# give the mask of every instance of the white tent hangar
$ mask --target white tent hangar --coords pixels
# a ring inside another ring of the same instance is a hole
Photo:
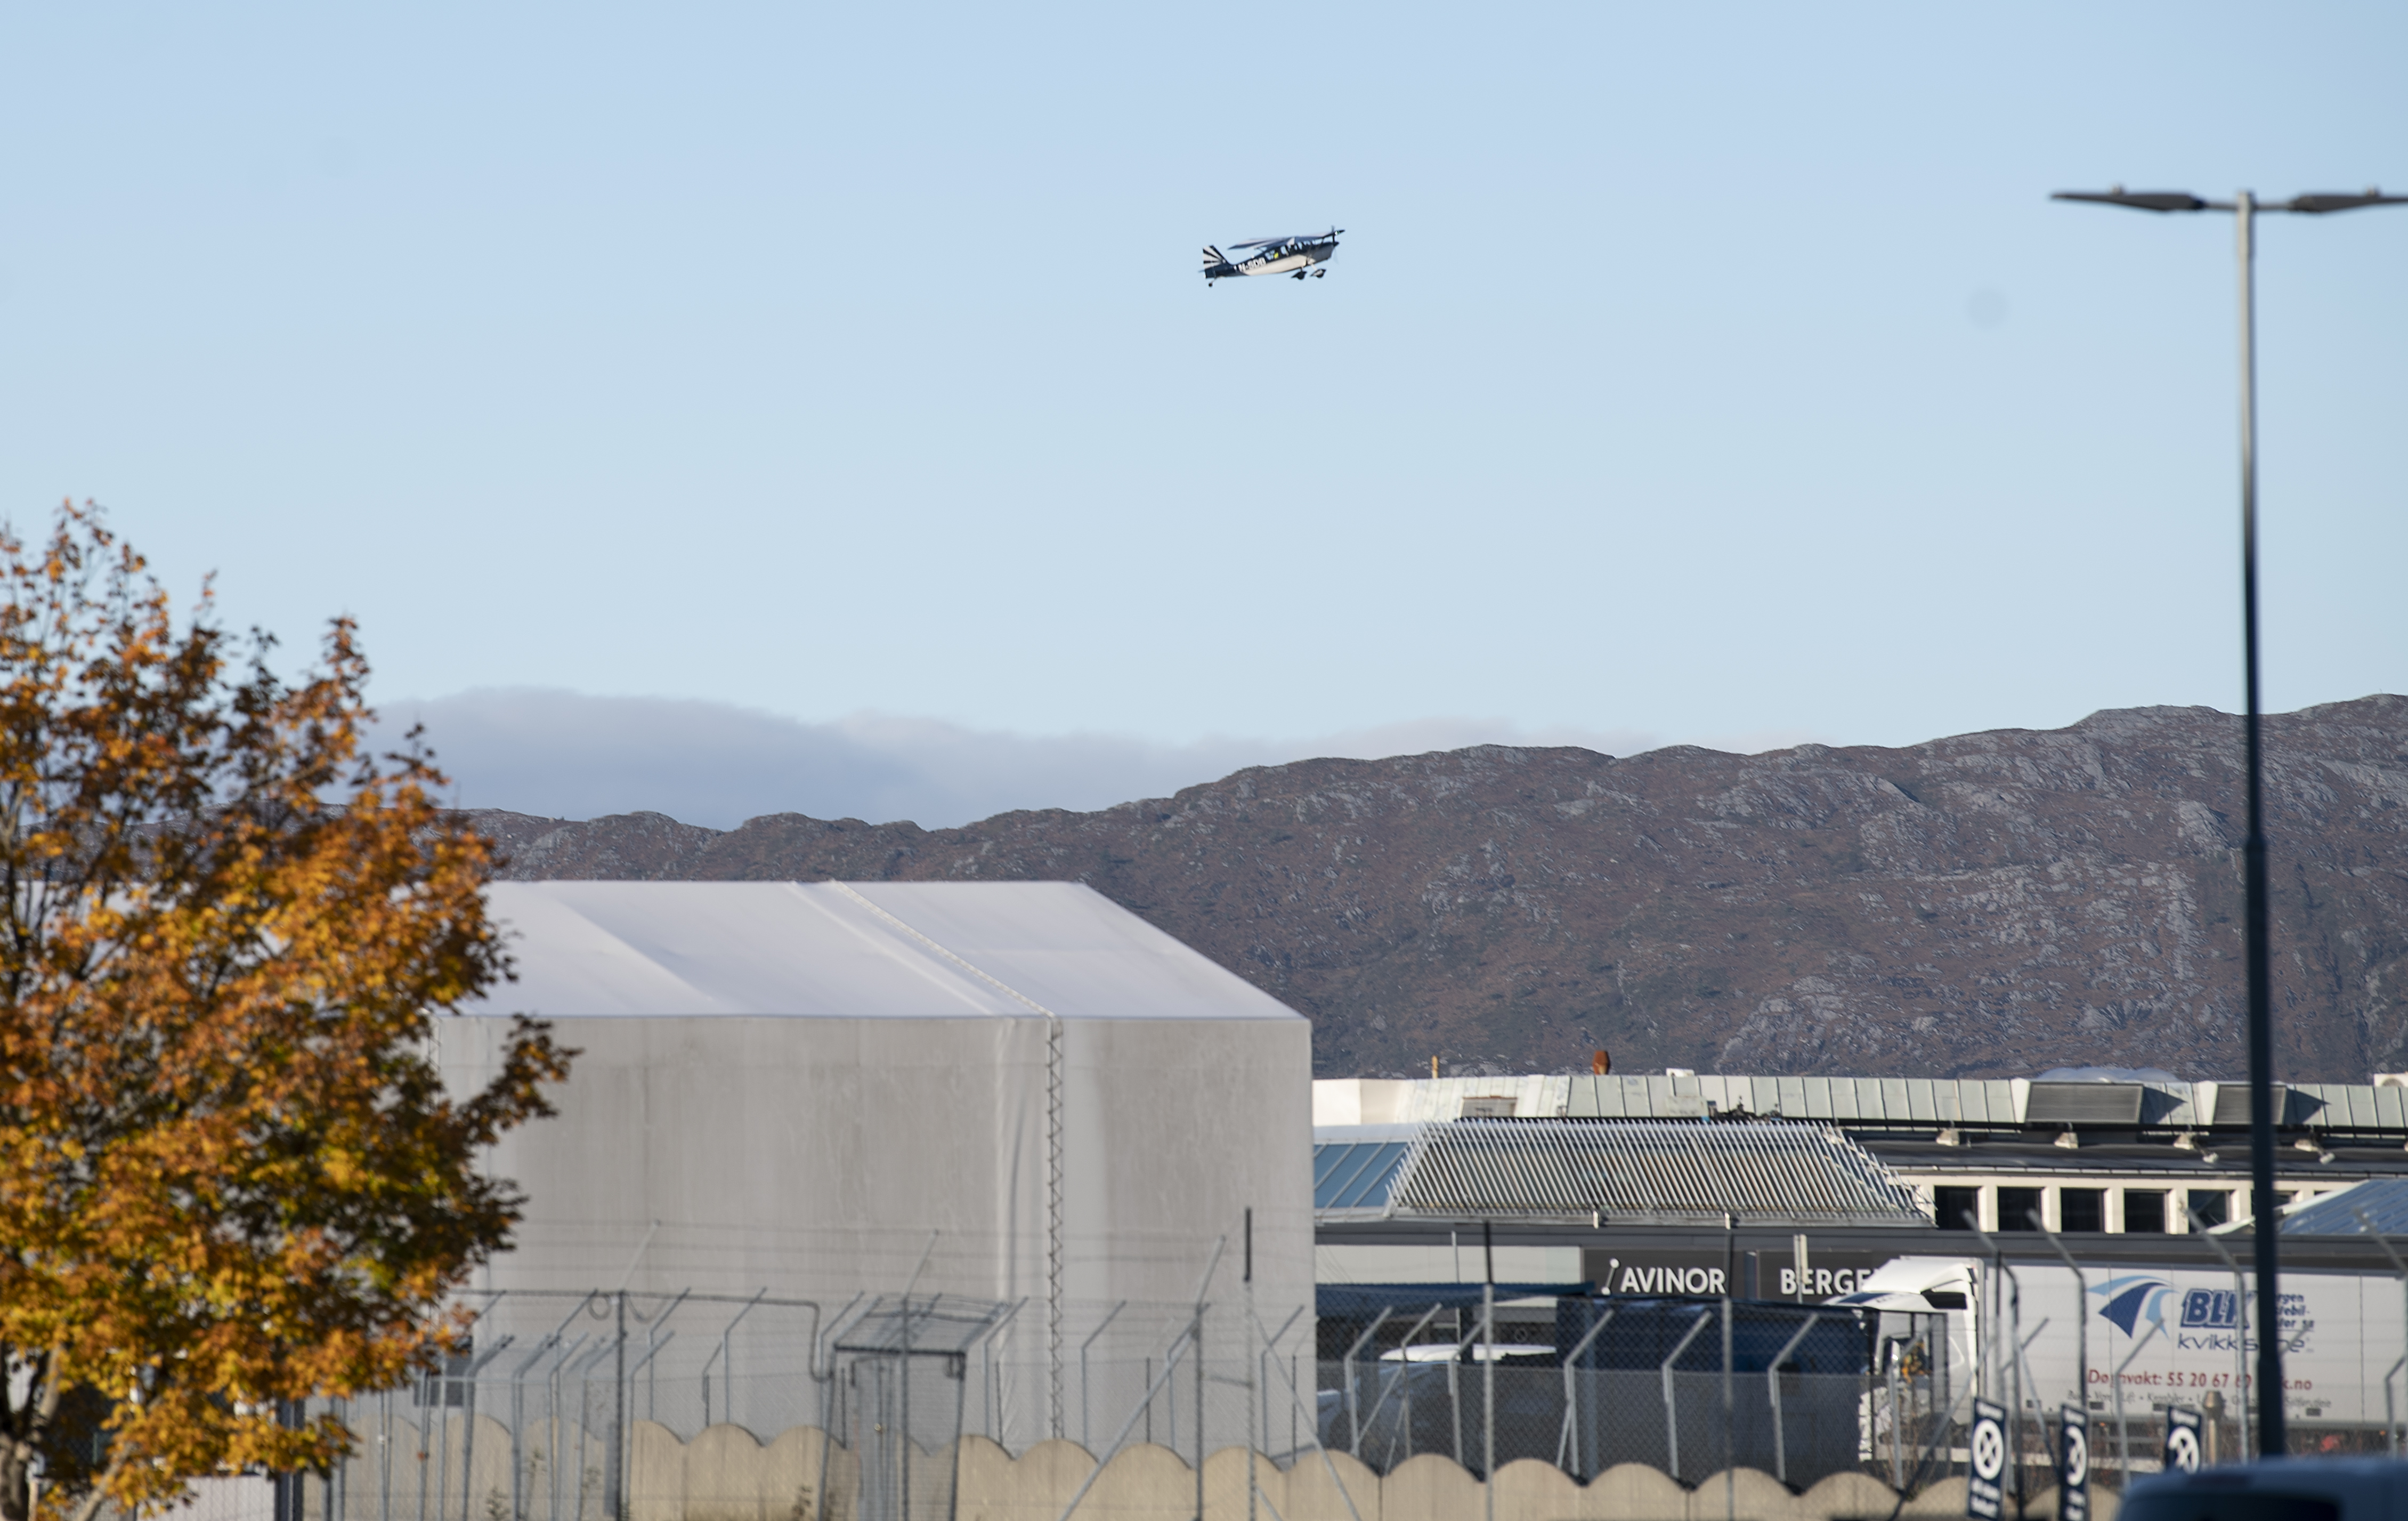
[[[440,1061],[456,1088],[485,1079],[518,1012],[555,1020],[559,1040],[579,1050],[557,1115],[506,1136],[491,1162],[529,1198],[514,1248],[479,1274],[480,1289],[617,1289],[816,1299],[834,1313],[859,1292],[945,1294],[1010,1304],[1023,1360],[1068,1358],[1118,1302],[1131,1305],[1115,1335],[1153,1336],[1147,1307],[1191,1301],[1217,1238],[1228,1239],[1216,1299],[1234,1298],[1244,1210],[1253,1208],[1255,1295],[1272,1327],[1312,1300],[1311,1026],[1291,1010],[1079,883],[495,882],[489,904],[509,933],[517,976],[462,1018],[438,1022]]]

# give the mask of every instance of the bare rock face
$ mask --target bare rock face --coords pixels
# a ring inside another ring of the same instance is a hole
[[[1439,1055],[1452,1072],[1587,1070],[1593,1048],[1611,1050],[1616,1069],[1999,1077],[2071,1064],[2157,1066],[2199,1078],[2243,1072],[2240,846],[2245,829],[2239,720],[2205,708],[2106,710],[2063,730],[1984,732],[1901,749],[1803,747],[1749,757],[1681,747],[1619,759],[1582,750],[1484,747],[1371,762],[1326,759],[1244,770],[1213,783],[1093,813],[1014,812],[954,830],[771,815],[720,833],[645,812],[571,824],[488,811],[472,815],[504,842],[513,878],[1081,880],[1313,1018],[1322,1075],[1412,1075]],[[2383,695],[2267,720],[2277,1064],[2294,1081],[2352,1081],[2408,1063],[2408,698]]]

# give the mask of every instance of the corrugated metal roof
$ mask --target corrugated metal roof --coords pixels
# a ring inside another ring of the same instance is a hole
[[[1713,1112],[1842,1123],[2014,1126],[2021,1123],[2024,1096],[2030,1085],[2022,1080],[1965,1081],[1897,1078],[1609,1075],[1571,1077],[1566,1112],[1570,1117],[1681,1118]]]
[[[1426,1125],[1400,1155],[1387,1155],[1395,1135],[1350,1139],[1335,1127],[1316,1131],[1316,1213],[1329,1219],[1512,1218],[1584,1222],[1598,1212],[1613,1223],[1721,1227],[1727,1212],[1752,1225],[1928,1226],[1914,1195],[1862,1147],[1820,1126],[1778,1123],[1588,1123],[1566,1120],[1474,1120]]]
[[[1058,882],[867,883],[580,882],[494,882],[488,890],[491,911],[509,930],[518,975],[469,1012],[525,1012],[547,1016],[745,1015],[882,1018],[1060,1015],[1064,1019],[1300,1019],[1294,1011],[1082,884]]]
[[[2408,1129],[2408,1087],[2302,1083],[2292,1088],[2292,1115],[2300,1123],[2321,1127],[2395,1130]]]
[[[1564,1112],[1570,1117],[1667,1119],[1734,1112],[1853,1126],[1960,1126],[2000,1128],[2063,1123],[2110,1124],[2108,1118],[2086,1119],[2073,1111],[2119,1099],[2118,1113],[2138,1105],[2135,1125],[2155,1129],[2201,1129],[2246,1123],[2246,1085],[2228,1081],[2128,1083],[2042,1083],[2043,1102],[2037,1112],[2030,1107],[2034,1083],[2026,1080],[1650,1075],[1570,1077]],[[2305,1083],[2290,1086],[2277,1123],[2323,1130],[2408,1132],[2408,1087]],[[2101,1090],[2098,1099],[2073,1106],[2076,1086]]]
[[[2303,1235],[2367,1235],[2366,1223],[2358,1218],[2361,1212],[2382,1236],[2408,1235],[2408,1179],[2378,1179],[2359,1182],[2286,1213],[2278,1223],[2281,1233]]]

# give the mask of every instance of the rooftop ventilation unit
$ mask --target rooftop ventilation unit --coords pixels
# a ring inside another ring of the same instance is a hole
[[[2214,1126],[2245,1126],[2252,1123],[2250,1086],[2246,1082],[2218,1083],[2211,1123]],[[2288,1105],[2288,1084],[2275,1083],[2272,1085],[2272,1122],[2278,1126],[2283,1125]]]
[[[2034,1082],[2030,1088],[2026,1113],[2027,1123],[2038,1125],[2134,1126],[2139,1124],[2146,1088],[2137,1083],[2077,1082]]]

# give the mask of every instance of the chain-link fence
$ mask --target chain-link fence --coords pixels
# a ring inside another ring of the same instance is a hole
[[[1966,1471],[1971,1403],[1978,1393],[2008,1410],[2009,1489],[2036,1497],[2055,1484],[2056,1383],[2075,1384],[2043,1358],[2038,1294],[1990,1293],[1984,1304],[1919,1311],[1727,1299],[1536,1294],[1473,1284],[1356,1286],[1325,1292],[1318,1317],[1300,1305],[1266,1316],[1242,1283],[1222,1283],[1219,1297],[1187,1304],[1068,1301],[1058,1340],[1034,1305],[943,1295],[859,1295],[834,1306],[761,1295],[511,1292],[481,1302],[470,1346],[410,1387],[329,1407],[355,1435],[354,1454],[329,1473],[279,1481],[278,1521],[933,1521],[953,1514],[968,1452],[1015,1459],[1052,1437],[1078,1443],[1101,1465],[1141,1443],[1171,1450],[1202,1494],[1205,1456],[1249,1448],[1283,1470],[1346,1453],[1384,1479],[1415,1456],[1440,1455],[1477,1480],[1528,1458],[1586,1484],[1620,1465],[1642,1465],[1688,1485],[1734,1468],[1756,1469],[1799,1491],[1832,1474],[1860,1472],[1908,1494]],[[2129,1392],[2130,1354],[2097,1344],[2065,1362],[2094,1387],[2089,1448],[2093,1483],[2109,1489],[2157,1467],[2169,1404],[2199,1411],[2207,1461],[2244,1458],[2243,1411],[2216,1387]],[[2295,1452],[2393,1452],[2408,1436],[2376,1385],[2404,1364],[2377,1340],[2365,1340],[2365,1402],[2377,1418],[2295,1429]]]
[[[1469,1293],[1438,1291],[1420,1307],[1400,1288],[1396,1302],[1354,1318],[1326,1318],[1320,1323],[1320,1439],[1384,1473],[1419,1453],[1441,1453],[1477,1475],[1523,1457],[1551,1463],[1584,1482],[1619,1463],[1641,1462],[1689,1483],[1733,1466],[1753,1466],[1799,1486],[1831,1473],[1870,1467],[1883,1473],[1918,1464],[1948,1416],[1953,1376],[1943,1316],[1880,1315],[1854,1309],[1708,1299],[1509,1299],[1484,1327],[1484,1303]],[[1881,1346],[1899,1347],[1885,1375],[1876,1375]]]
[[[1288,1455],[1312,1448],[1312,1317],[1299,1306],[1267,1327],[1240,1284],[1217,1301],[1182,1304],[1070,1302],[1058,1356],[1030,1304],[941,1295],[862,1295],[832,1306],[764,1295],[509,1292],[479,1301],[469,1345],[408,1387],[352,1401],[308,1401],[294,1418],[332,1412],[354,1432],[353,1455],[328,1473],[279,1480],[279,1521],[647,1521],[729,1509],[766,1521],[901,1521],[951,1515],[958,1438],[982,1436],[1015,1456],[1050,1437],[1076,1442],[1099,1456],[1147,1442],[1172,1449],[1189,1463],[1228,1446]]]

